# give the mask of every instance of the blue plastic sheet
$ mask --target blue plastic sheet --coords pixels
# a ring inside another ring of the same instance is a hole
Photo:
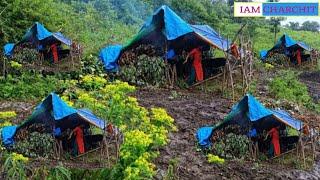
[[[279,118],[282,122],[283,123],[297,130],[301,130],[303,126],[303,122],[292,117],[285,111],[283,110],[272,110],[273,114],[274,115]]]
[[[12,56],[13,54],[14,49],[15,45],[14,43],[9,43],[5,45],[4,48],[4,55],[7,56]]]
[[[108,47],[107,47],[101,50],[99,56],[103,63],[105,68],[108,72],[115,71],[119,70],[118,69],[117,59],[118,59],[121,53],[122,47],[121,45],[113,45]]]
[[[92,124],[100,128],[100,129],[104,129],[108,124],[104,120],[99,118],[93,114],[90,110],[86,109],[81,109],[77,110],[78,114],[91,124]]]
[[[54,32],[56,33],[53,33],[53,37],[54,37],[61,42],[69,46],[71,46],[72,42],[69,38],[65,37],[62,33],[58,32]]]
[[[64,118],[70,115],[77,113],[77,110],[67,105],[59,96],[54,93],[51,93],[42,103],[37,106],[35,111],[32,113],[37,114],[39,113],[37,112],[49,111],[53,112],[54,121],[55,120],[59,120]],[[53,108],[51,109],[48,108]]]
[[[173,40],[184,35],[188,33],[193,32],[193,30],[190,25],[186,22],[167,6],[163,5],[165,6],[162,6],[157,10],[154,13],[145,23],[140,30],[140,32],[145,32],[143,31],[149,32],[151,31],[163,21],[164,23],[164,28],[161,32],[166,36],[167,40]],[[161,14],[159,13],[163,12],[163,18],[156,18]]]
[[[5,126],[7,127],[3,127],[1,132],[2,142],[5,146],[12,145],[14,142],[14,136],[16,132],[17,128],[17,126]]]
[[[210,44],[224,51],[226,51],[230,48],[231,44],[231,42],[221,36],[213,29],[210,26],[206,25],[192,25],[192,27],[195,32],[196,33],[207,40]]]
[[[211,146],[212,142],[211,144],[210,138],[212,134],[213,131],[213,127],[202,127],[198,129],[196,135],[198,142],[200,146],[207,147]]]

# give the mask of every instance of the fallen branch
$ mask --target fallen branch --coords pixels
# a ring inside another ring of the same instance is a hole
[[[188,87],[191,88],[192,88],[199,85],[204,83],[205,82],[209,81],[213,79],[215,79],[223,75],[223,73],[221,73],[219,74],[214,76],[206,79],[202,81],[196,83]]]
[[[73,158],[70,159],[74,160],[78,158],[86,155],[96,151],[100,149],[102,147],[97,147],[99,148],[93,149],[88,151]]]

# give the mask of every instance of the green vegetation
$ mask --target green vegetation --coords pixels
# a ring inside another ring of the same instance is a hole
[[[231,133],[228,134],[222,138],[216,141],[213,146],[213,150],[214,154],[218,155],[219,157],[223,157],[228,159],[237,158],[244,158],[249,152],[249,142],[250,142],[247,136],[243,135],[238,135]],[[211,157],[219,162],[222,161],[217,159],[213,157]]]
[[[8,75],[7,78],[0,78],[0,99],[13,100],[24,100],[22,99],[34,100],[45,97],[50,93],[54,91],[59,91],[73,85],[67,80],[60,80],[54,76],[44,76],[40,74],[36,73],[23,73],[20,75]]]
[[[212,154],[208,154],[207,157],[208,157],[208,161],[209,163],[220,164],[224,164],[225,160],[221,158],[218,156]]]
[[[288,70],[289,71],[280,71],[276,76],[276,77],[271,80],[269,84],[270,90],[271,95],[278,99],[281,99],[290,101],[306,107],[319,113],[320,111],[320,105],[312,102],[312,99],[309,94],[306,85],[305,85],[298,80],[298,74],[292,71]]]
[[[166,69],[165,63],[162,58],[156,57],[149,57],[145,55],[141,55],[143,56],[139,56],[135,63],[124,67],[120,70],[120,75],[121,79],[132,84],[138,85],[142,85],[147,86],[145,85],[159,86],[163,85],[165,82],[165,67]]]
[[[157,149],[167,144],[169,131],[176,130],[176,128],[173,123],[175,121],[168,115],[164,109],[158,108],[152,108],[150,111],[138,105],[137,99],[129,96],[129,94],[135,92],[135,87],[122,82],[116,81],[116,82],[109,84],[102,88],[94,91],[86,92],[80,89],[76,89],[73,93],[76,98],[69,100],[74,101],[75,106],[90,108],[101,117],[109,120],[123,131],[125,139],[120,150],[120,161],[114,166],[109,177],[119,179],[136,179],[140,177],[147,178],[152,178],[155,174],[155,166],[152,162],[153,159],[159,155]],[[69,97],[66,93],[66,97]]]
[[[28,157],[34,158],[39,157],[49,158],[53,157],[55,142],[55,141],[54,137],[50,134],[36,132],[32,132],[32,133],[27,135],[24,140],[17,141],[12,148],[14,151],[24,155]]]

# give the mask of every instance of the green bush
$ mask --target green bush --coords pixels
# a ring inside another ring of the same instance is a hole
[[[229,133],[224,137],[220,139],[216,142],[214,143],[213,148],[214,154],[218,155],[220,157],[229,158],[227,159],[238,158],[245,158],[249,151],[249,142],[250,142],[247,136],[243,135],[238,135],[231,133]]]
[[[312,102],[312,98],[310,96],[306,85],[302,83],[298,80],[298,76],[295,72],[291,71],[281,71],[277,76],[271,80],[269,84],[270,92],[275,98],[287,100],[304,106],[309,109],[314,110],[319,113],[320,111],[320,105]]]
[[[37,132],[33,132],[24,140],[16,142],[13,147],[13,150],[22,154],[29,157],[42,157],[46,158],[53,157],[53,151],[55,143],[55,141],[54,137],[50,134],[41,133]]]
[[[282,71],[269,83],[270,89],[270,93],[276,97],[277,98],[284,99],[299,103],[308,103],[311,101],[311,97],[309,96],[307,87],[302,83],[298,81],[297,74],[296,74],[292,71]]]
[[[123,82],[115,81],[115,82],[108,84],[103,88],[88,92],[80,89],[76,90],[75,94],[76,98],[74,103],[76,107],[86,107],[91,109],[100,117],[107,120],[120,128],[124,135],[124,142],[120,148],[120,158],[118,162],[111,171],[110,175],[111,179],[151,179],[155,174],[155,166],[152,161],[159,155],[157,149],[164,146],[168,143],[168,132],[176,130],[174,119],[168,115],[164,109],[158,108],[153,108],[149,110],[139,105],[137,99],[128,95],[135,91],[135,87]]]
[[[165,82],[165,69],[166,67],[165,63],[162,58],[158,57],[149,57],[145,55],[140,55],[142,56],[139,56],[136,62],[130,65],[124,66],[121,69],[120,74],[120,78],[123,80],[132,84],[146,86],[144,85],[160,86],[164,84]]]
[[[0,78],[0,99],[13,100],[25,100],[23,99],[33,100],[45,97],[50,93],[54,91],[59,91],[66,88],[70,86],[69,80],[65,80],[67,81],[57,79],[55,76],[44,76],[40,74],[26,73],[21,74],[23,75],[18,76],[8,75],[7,78]]]

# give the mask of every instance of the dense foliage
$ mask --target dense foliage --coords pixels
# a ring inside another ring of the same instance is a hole
[[[60,80],[54,76],[44,76],[40,74],[36,73],[23,73],[20,75],[9,75],[5,78],[0,77],[0,99],[4,99],[8,100],[13,99],[19,100],[23,99],[27,99],[31,100],[46,97],[50,93],[54,91],[59,91],[68,87],[72,85],[69,80]]]
[[[214,154],[218,155],[220,157],[224,157],[229,159],[234,158],[242,158],[246,157],[249,152],[249,142],[250,142],[247,136],[243,135],[238,135],[231,133],[228,134],[214,143],[213,148]]]
[[[120,78],[123,80],[132,84],[139,85],[146,85],[159,86],[164,84],[166,79],[165,78],[165,70],[166,66],[162,58],[160,57],[150,57],[143,55],[138,57],[136,63],[125,66],[121,68],[120,73]]]
[[[153,108],[149,110],[139,105],[136,98],[128,96],[135,91],[135,87],[123,82],[115,81],[115,82],[87,91],[80,86],[72,91],[66,91],[63,98],[70,101],[77,107],[85,107],[92,110],[101,117],[108,120],[120,128],[124,134],[125,139],[120,149],[120,159],[109,175],[111,179],[127,179],[152,178],[155,174],[155,166],[152,162],[158,155],[157,149],[164,146],[168,143],[168,132],[177,129],[174,125],[174,121],[167,113],[164,109],[158,108]],[[91,77],[86,80],[86,84],[91,84],[96,77]]]
[[[304,106],[317,112],[320,112],[320,105],[312,102],[312,99],[309,94],[306,85],[302,83],[298,80],[298,74],[292,71],[280,71],[277,76],[271,80],[269,84],[270,90],[271,95],[278,99],[288,100],[292,102],[297,103]]]
[[[24,140],[20,141],[18,141],[14,144],[13,149],[14,151],[22,154],[28,157],[33,157],[33,158],[37,157],[41,157],[48,158],[53,157],[55,141],[54,137],[50,134],[41,133],[37,132],[34,132],[30,134]]]

